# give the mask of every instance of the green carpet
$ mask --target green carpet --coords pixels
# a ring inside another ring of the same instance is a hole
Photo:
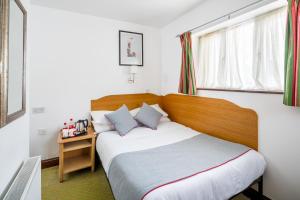
[[[99,167],[93,174],[89,169],[82,170],[65,175],[63,184],[59,182],[58,173],[58,167],[51,167],[53,168],[42,169],[42,200],[114,200],[109,184],[107,180],[103,169]]]
[[[66,175],[63,183],[59,183],[58,172],[58,167],[51,167],[53,168],[42,169],[42,200],[114,200],[110,187],[105,175],[104,170],[99,166],[93,174],[89,169],[83,170]],[[233,199],[235,200],[247,200],[247,198],[241,195]]]

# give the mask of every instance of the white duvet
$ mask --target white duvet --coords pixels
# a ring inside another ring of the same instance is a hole
[[[262,175],[266,167],[266,163],[262,155],[252,149],[250,151],[236,159],[221,166],[181,181],[166,185],[155,190],[146,195],[145,200],[220,200],[227,199],[247,188],[253,181]],[[102,133],[98,136],[96,144],[97,151],[100,157],[103,166],[106,173],[108,173],[109,167],[114,157],[122,153],[144,150],[174,143],[187,139],[199,134],[199,133],[189,128],[174,122],[161,122],[159,125],[157,130],[152,130],[148,128],[142,127],[134,129],[125,136],[121,137],[116,131],[111,131]]]

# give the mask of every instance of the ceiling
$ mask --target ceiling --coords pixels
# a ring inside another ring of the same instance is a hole
[[[157,27],[162,27],[166,25],[172,21],[190,10],[205,0],[30,0],[33,4],[47,7],[67,10],[84,14],[108,18],[140,24],[145,25]]]

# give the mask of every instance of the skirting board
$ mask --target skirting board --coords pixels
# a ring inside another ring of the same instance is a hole
[[[49,168],[55,166],[57,166],[59,163],[59,159],[60,158],[57,157],[53,158],[44,160],[43,159],[41,163],[42,169]]]

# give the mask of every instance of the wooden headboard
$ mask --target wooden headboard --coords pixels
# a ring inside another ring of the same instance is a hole
[[[132,109],[142,106],[143,101],[144,102],[148,104],[158,104],[163,107],[162,102],[162,96],[158,96],[154,94],[146,93],[144,94],[136,94],[116,95],[112,95],[103,97],[95,100],[91,100],[91,111],[100,110],[115,110],[119,108],[124,104],[131,110]]]
[[[246,145],[256,150],[258,147],[258,118],[256,112],[250,109],[242,108],[233,103],[223,99],[208,98],[204,97],[169,94],[163,97],[163,108],[169,115],[172,121],[182,124],[200,132],[201,132],[226,140]]]
[[[159,104],[169,115],[172,121],[182,124],[198,131],[226,140],[246,145],[256,150],[258,147],[258,118],[256,112],[250,109],[242,108],[235,104],[224,99],[220,99],[174,94],[164,96],[160,96],[146,93],[148,94],[111,95],[91,101],[91,111],[100,110],[115,110],[124,104],[130,109],[133,109],[141,106],[143,102],[150,104]]]

